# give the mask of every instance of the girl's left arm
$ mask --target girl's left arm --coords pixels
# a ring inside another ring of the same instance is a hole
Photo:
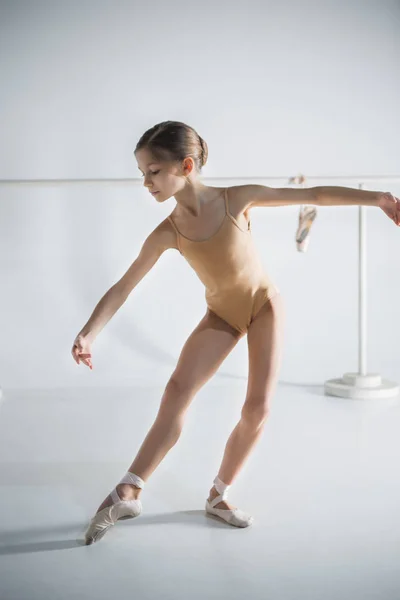
[[[400,199],[395,197],[389,192],[369,191],[344,187],[335,186],[329,187],[324,186],[313,188],[317,191],[316,196],[319,200],[318,204],[321,206],[338,205],[358,205],[373,206],[381,208],[390,219],[398,226],[400,226]]]
[[[340,206],[361,205],[379,207],[393,220],[396,225],[400,226],[400,199],[395,197],[389,192],[369,191],[338,186],[319,186],[308,188],[272,188],[261,185],[254,184],[246,186],[248,196],[252,200],[247,204],[250,206],[264,206],[269,207],[291,205],[297,204],[302,205],[333,206]]]

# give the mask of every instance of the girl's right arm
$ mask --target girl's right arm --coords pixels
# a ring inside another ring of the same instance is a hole
[[[171,234],[170,226],[163,221],[146,239],[138,256],[120,280],[109,289],[96,306],[90,318],[76,337],[71,352],[78,365],[80,359],[90,367],[91,345],[96,337],[116,312],[125,302],[132,291],[154,265],[165,250],[174,246],[174,238]]]

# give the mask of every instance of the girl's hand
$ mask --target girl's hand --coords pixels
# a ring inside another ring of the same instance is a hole
[[[71,352],[74,359],[79,366],[79,361],[81,361],[85,364],[91,369],[93,369],[91,358],[91,342],[84,336],[79,333],[73,344]]]
[[[398,226],[400,226],[400,199],[395,197],[391,193],[387,192],[385,193],[381,193],[378,197],[378,207],[382,209],[394,222]]]

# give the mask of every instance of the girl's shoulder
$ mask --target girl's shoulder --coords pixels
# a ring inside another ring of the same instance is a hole
[[[154,231],[164,251],[168,249],[175,249],[179,251],[178,247],[177,242],[176,232],[170,218],[171,214],[158,225]]]

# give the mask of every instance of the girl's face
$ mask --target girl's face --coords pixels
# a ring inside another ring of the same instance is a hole
[[[135,155],[138,164],[138,168],[141,172],[144,179],[144,185],[158,202],[163,202],[172,197],[184,187],[184,183],[183,172],[180,172],[178,165],[175,163],[164,161],[158,163],[147,149],[142,149],[137,151]]]

